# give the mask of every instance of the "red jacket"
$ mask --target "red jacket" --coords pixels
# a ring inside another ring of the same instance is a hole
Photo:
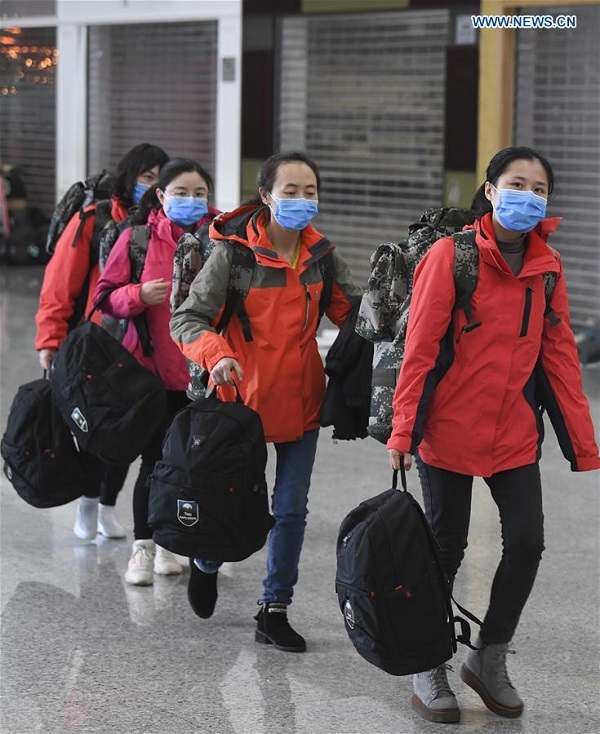
[[[416,269],[406,340],[406,350],[395,394],[393,428],[386,448],[409,452],[418,447],[423,461],[434,466],[467,475],[486,476],[536,462],[540,458],[543,427],[538,405],[542,402],[550,415],[562,449],[574,472],[600,468],[600,462],[588,403],[583,393],[577,350],[570,326],[566,286],[560,259],[546,244],[547,234],[557,228],[559,219],[545,220],[530,234],[521,272],[515,276],[497,248],[490,213],[472,225],[476,230],[476,241],[479,252],[479,281],[472,299],[473,320],[482,324],[470,332],[460,332],[467,320],[463,311],[454,310],[455,296],[453,269],[455,248],[451,237],[437,242]],[[545,318],[546,301],[542,272],[559,272],[550,305],[558,319]]]
[[[189,297],[174,314],[171,321],[171,334],[187,358],[210,370],[224,357],[234,357],[241,364],[244,376],[238,387],[245,402],[260,414],[267,441],[278,443],[297,440],[308,430],[319,427],[319,413],[325,390],[325,373],[316,340],[320,298],[323,286],[318,260],[332,249],[331,243],[309,224],[303,231],[296,269],[274,251],[267,234],[268,210],[264,207],[243,207],[215,220],[210,229],[210,237],[218,243],[191,286]],[[217,334],[214,328],[223,310],[232,257],[232,240],[252,249],[256,260],[250,288],[244,303],[252,332],[252,341],[246,341],[240,321],[234,315],[225,336]],[[348,268],[334,251],[334,283],[327,316],[340,327],[362,291],[351,283]],[[218,392],[223,399],[235,399],[235,393],[230,386],[222,386]]]
[[[153,354],[147,358],[143,353],[137,330],[133,321],[129,322],[123,344],[143,366],[159,376],[167,390],[181,391],[187,388],[189,381],[187,362],[171,338],[169,330],[170,310],[170,292],[162,303],[151,306],[144,304],[140,297],[142,283],[161,278],[171,284],[173,275],[173,259],[177,243],[185,231],[165,216],[163,209],[151,211],[147,222],[151,232],[140,283],[131,283],[131,263],[129,253],[131,229],[124,230],[113,247],[104,269],[98,280],[94,295],[95,303],[106,290],[114,291],[102,302],[101,311],[113,317],[131,319],[145,311],[150,336],[154,346]],[[198,222],[197,227],[209,222],[220,212],[211,207],[208,214]]]
[[[37,333],[35,343],[36,350],[49,349],[57,349],[66,337],[69,327],[69,320],[73,314],[77,298],[84,288],[85,282],[89,273],[89,281],[85,313],[89,314],[93,305],[92,297],[99,274],[99,268],[97,263],[90,269],[90,247],[93,235],[95,216],[89,216],[85,221],[79,237],[74,239],[80,221],[78,213],[69,221],[57,243],[55,252],[45,268],[38,310],[36,314]],[[125,221],[127,210],[120,200],[112,197],[111,217],[117,222]],[[97,311],[91,320],[101,325],[101,314]],[[87,211],[96,207],[92,205]]]

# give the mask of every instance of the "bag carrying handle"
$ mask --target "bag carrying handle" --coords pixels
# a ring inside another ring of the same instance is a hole
[[[220,386],[214,385],[214,386],[205,392],[205,398],[207,399],[212,398],[219,399],[217,393],[217,388]],[[236,392],[236,402],[238,403],[245,404],[242,398],[237,384],[234,379],[233,386]]]
[[[406,471],[404,465],[404,457],[401,457],[400,470],[402,490],[407,492],[407,488]],[[398,470],[393,470],[392,487],[394,489],[398,489]]]

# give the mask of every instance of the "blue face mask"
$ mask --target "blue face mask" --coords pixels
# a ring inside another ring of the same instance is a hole
[[[276,203],[275,211],[271,210],[275,219],[280,226],[286,229],[299,231],[305,228],[316,215],[318,212],[318,201],[301,198],[285,198],[279,199],[271,194],[271,196]]]
[[[138,204],[144,194],[150,187],[149,185],[145,184],[135,183],[132,193],[132,199],[134,204]]]
[[[506,229],[511,231],[523,233],[531,231],[546,215],[546,199],[529,191],[524,191],[509,189],[495,189],[498,195],[497,204],[493,207],[495,216],[500,225]]]
[[[184,226],[189,226],[199,221],[202,217],[208,213],[208,204],[206,199],[191,197],[167,196],[167,202],[165,211],[166,215],[169,219],[177,224]]]

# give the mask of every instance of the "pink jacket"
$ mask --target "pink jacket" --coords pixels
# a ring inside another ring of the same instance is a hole
[[[148,306],[141,301],[140,295],[142,283],[161,278],[172,284],[173,258],[177,243],[184,230],[165,216],[161,208],[151,212],[148,221],[151,232],[140,284],[131,283],[131,264],[129,256],[129,245],[131,230],[127,229],[120,235],[111,252],[103,272],[100,276],[94,294],[95,304],[106,290],[112,291],[102,303],[101,310],[112,317],[131,319],[145,311],[149,331],[154,347],[153,354],[148,357],[144,356],[135,325],[130,321],[123,343],[142,365],[161,378],[166,390],[185,390],[189,382],[189,374],[186,360],[171,337],[169,327],[170,317],[170,290],[162,304]],[[196,226],[210,222],[220,212],[209,207],[209,212]]]

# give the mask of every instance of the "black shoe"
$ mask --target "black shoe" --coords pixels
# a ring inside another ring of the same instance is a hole
[[[287,618],[287,605],[280,603],[264,603],[255,619],[258,621],[255,636],[255,641],[264,644],[273,644],[276,649],[292,652],[306,652],[306,642],[290,625]]]
[[[190,558],[190,571],[187,594],[189,602],[196,615],[202,618],[207,619],[211,617],[214,611],[217,598],[217,578],[218,572],[212,573],[206,573],[199,569],[195,563],[193,558]]]

